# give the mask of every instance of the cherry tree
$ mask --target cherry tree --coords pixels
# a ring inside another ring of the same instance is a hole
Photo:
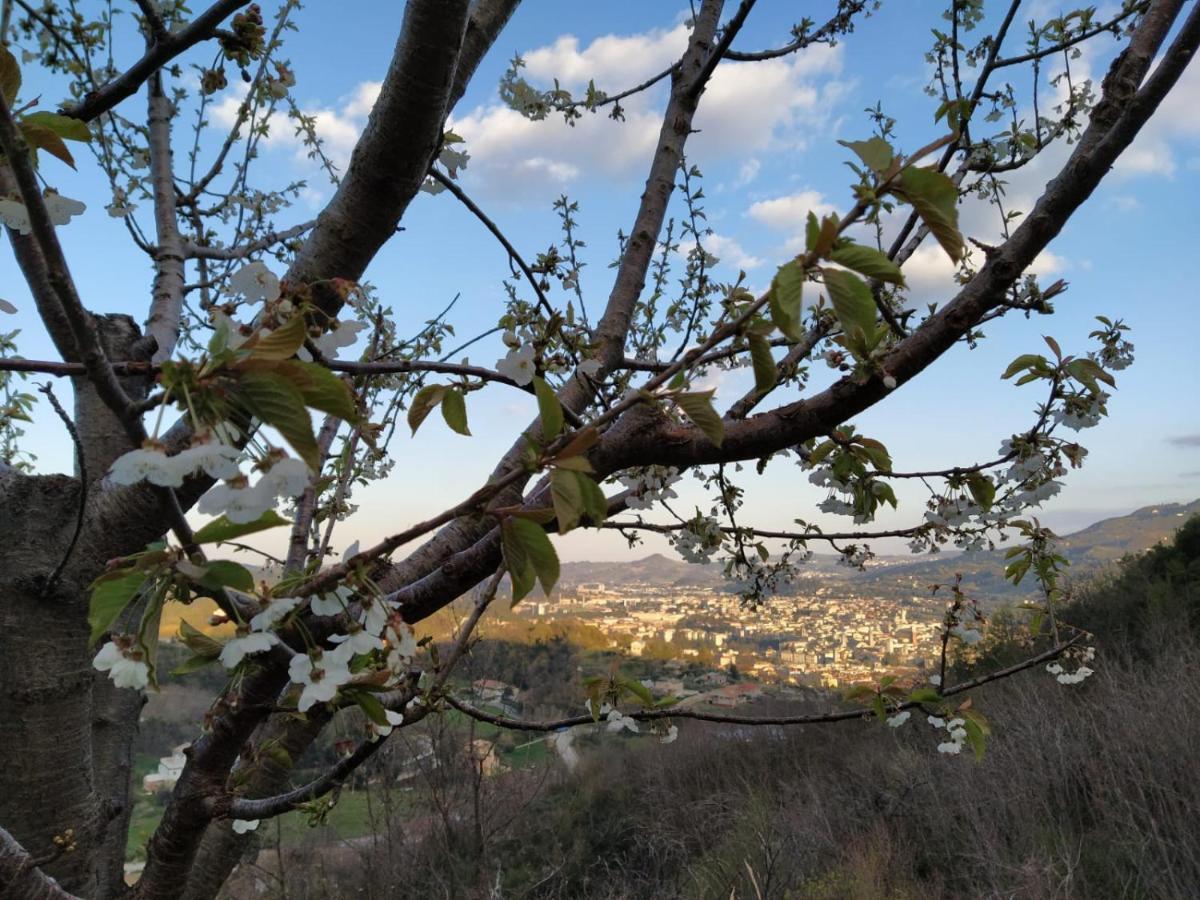
[[[472,150],[451,127],[456,104],[520,4],[515,0],[409,0],[380,92],[344,172],[326,154],[315,120],[296,104],[286,42],[301,4],[283,0],[270,16],[245,0],[220,0],[197,14],[178,1],[67,5],[4,0],[0,21],[0,210],[13,256],[59,359],[23,359],[14,335],[0,331],[0,757],[0,893],[16,897],[215,897],[261,821],[321,802],[399,730],[449,709],[512,729],[595,727],[674,741],[679,718],[787,724],[876,716],[894,728],[927,718],[932,752],[981,751],[989,728],[966,692],[1024,669],[1044,666],[1064,684],[1088,677],[1093,651],[1055,613],[1058,567],[1052,535],[1029,514],[1086,455],[1075,433],[1098,423],[1132,349],[1121,321],[1101,316],[1092,335],[1031,336],[1002,377],[1039,390],[1027,431],[1005,436],[994,458],[935,471],[897,471],[882,438],[859,432],[851,422],[945,356],[983,339],[982,326],[1003,316],[1048,317],[1065,283],[1041,284],[1029,267],[1089,197],[1176,84],[1200,42],[1200,12],[1178,0],[1124,0],[1105,18],[1090,8],[1023,24],[1020,1],[953,0],[935,26],[928,58],[935,115],[923,146],[902,147],[882,109],[844,149],[851,173],[838,213],[809,214],[801,253],[781,261],[766,291],[715,280],[697,168],[684,155],[705,90],[721,63],[770,61],[847,39],[876,3],[828,0],[825,20],[802,20],[771,49],[746,48],[739,38],[756,2],[698,1],[681,57],[640,85],[589,85],[584,95],[528,80],[517,56],[499,84],[501,100],[531,121],[624,115],[623,102],[660,84],[669,87],[642,194],[631,197],[607,296],[587,296],[575,203],[556,203],[563,233],[547,251],[528,259],[457,179]],[[619,676],[583,685],[580,715],[552,722],[522,721],[481,711],[454,693],[451,677],[499,592],[552,591],[560,572],[554,537],[580,527],[666,535],[686,560],[717,560],[748,607],[770,601],[821,544],[862,566],[874,538],[905,537],[918,552],[950,543],[972,550],[1016,534],[1007,574],[1042,587],[1028,630],[1042,640],[1021,664],[949,685],[946,656],[981,637],[982,618],[965,588],[949,592],[939,672],[921,686],[886,680],[851,692],[865,707],[770,719],[679,710]],[[432,309],[417,335],[397,332],[391,285],[369,286],[365,275],[421,190],[460,205],[501,243],[511,263],[504,303],[473,336],[501,347],[493,367],[457,362],[454,309]],[[197,730],[135,887],[123,884],[133,743],[145,691],[154,689],[163,608],[210,596],[237,631],[225,642],[185,626],[186,670],[221,666],[229,678]],[[470,410],[506,390],[535,396],[540,415],[515,431],[485,483],[448,486],[457,498],[432,518],[335,553],[332,536],[362,485],[422,477],[391,464],[397,442],[419,442],[434,411],[468,442]],[[153,266],[148,290],[117,313],[94,314],[57,236],[84,207],[70,195],[67,165],[94,170],[112,189],[108,213]],[[848,518],[845,530],[745,522],[736,463],[755,461],[828,489],[820,510]],[[302,182],[267,187],[254,164],[271,128],[294,128],[335,191],[312,221],[295,214]],[[292,784],[291,763],[346,708],[361,710],[361,741],[313,782]],[[928,243],[955,264],[957,289],[926,310],[910,303],[904,266]],[[22,449],[22,429],[33,414],[62,428],[76,449],[73,475],[37,473]],[[1004,202],[1008,174],[1046,158],[1061,160],[1032,207],[1017,215]],[[286,556],[264,580],[232,553],[269,529],[289,530]],[[909,528],[872,528],[902,478],[930,487]],[[960,232],[959,207],[968,201],[993,207],[1003,239],[992,246]],[[1070,76],[1071,59],[1091,40],[1117,49],[1100,84]],[[423,622],[465,594],[471,603],[450,644],[432,645]],[[700,388],[706,373],[745,366],[755,382],[741,397]],[[230,128],[214,127],[213,100],[238,75],[247,83]],[[680,515],[669,502],[685,476],[711,495],[710,511]],[[69,95],[51,112],[26,87],[43,73],[69,83]],[[131,34],[144,46],[123,60]]]

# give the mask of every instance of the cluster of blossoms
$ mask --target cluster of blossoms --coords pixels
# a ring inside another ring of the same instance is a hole
[[[177,454],[169,456],[161,444],[150,442],[140,448],[125,453],[114,461],[108,473],[108,481],[118,485],[130,485],[144,480],[162,487],[181,487],[185,479],[201,472],[214,479],[232,479],[239,475],[238,461],[242,453],[238,449],[217,440],[201,440]]]
[[[949,628],[950,635],[959,638],[964,644],[971,645],[979,643],[983,637],[983,627],[987,622],[974,603],[965,603],[952,613]]]
[[[687,522],[686,527],[672,534],[670,540],[676,550],[684,560],[690,563],[705,564],[711,561],[712,557],[722,546],[724,535],[716,518],[699,514]]]
[[[1067,428],[1077,431],[1098,425],[1106,412],[1105,404],[1110,395],[1103,392],[1093,394],[1078,394],[1064,397],[1062,408],[1055,410],[1055,420]]]
[[[965,719],[957,717],[946,720],[938,716],[928,715],[927,722],[936,729],[946,729],[949,739],[937,745],[938,753],[959,754],[967,738],[967,732],[965,728]]]
[[[46,189],[43,195],[45,208],[53,225],[60,226],[68,224],[73,216],[81,215],[86,209],[85,203],[62,196],[52,189]],[[27,208],[19,198],[3,197],[0,201],[0,222],[22,235],[29,235],[33,229]]]
[[[632,494],[626,499],[626,506],[631,509],[648,509],[661,500],[676,498],[678,494],[669,486],[681,480],[681,476],[676,468],[672,467],[654,465],[630,469],[617,480]]]
[[[1058,683],[1066,685],[1081,683],[1087,678],[1094,674],[1094,670],[1086,664],[1095,660],[1095,648],[1090,646],[1076,655],[1080,663],[1073,672],[1067,672],[1061,662],[1054,661],[1046,665],[1046,671],[1055,676]]]
[[[867,545],[853,544],[841,549],[837,562],[837,564],[857,569],[864,569],[867,562],[875,556]]]
[[[198,508],[201,513],[215,515],[224,514],[231,523],[246,523],[255,521],[268,511],[274,509],[280,497],[298,497],[310,484],[311,474],[305,462],[295,458],[275,456],[262,476],[252,486],[247,478],[239,473],[210,489],[199,501]]]

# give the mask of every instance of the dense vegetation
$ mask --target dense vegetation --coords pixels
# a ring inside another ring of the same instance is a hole
[[[1200,881],[1200,846],[1195,839],[1200,793],[1193,750],[1200,742],[1200,646],[1200,523],[1197,516],[1169,543],[1130,559],[1080,592],[1062,618],[1096,632],[1097,673],[1081,686],[1065,687],[1037,668],[979,695],[996,732],[983,762],[936,753],[933,731],[916,718],[901,729],[884,729],[870,722],[794,729],[717,729],[690,722],[675,745],[615,738],[584,739],[583,761],[575,773],[529,769],[487,779],[462,778],[451,791],[451,766],[440,772],[440,804],[417,822],[378,815],[379,834],[344,856],[327,853],[292,858],[285,870],[286,896],[393,896],[401,884],[406,896],[811,898],[1068,897],[1187,897]],[[990,662],[1008,650],[994,645],[981,657]]]

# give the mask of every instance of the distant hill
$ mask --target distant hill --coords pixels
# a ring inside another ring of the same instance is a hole
[[[970,554],[950,553],[919,557],[886,557],[863,573],[832,565],[834,556],[817,556],[809,566],[826,577],[879,588],[900,583],[932,584],[952,581],[960,572],[979,596],[1010,597],[1030,590],[1025,583],[1015,588],[1003,579],[1004,549]],[[1127,515],[1102,520],[1061,538],[1059,548],[1070,561],[1070,577],[1077,579],[1090,576],[1125,555],[1142,552],[1168,539],[1189,517],[1200,514],[1200,500],[1185,504],[1163,504],[1141,508]],[[618,586],[638,583],[659,586],[721,586],[721,567],[716,564],[701,566],[655,553],[642,559],[628,562],[576,562],[563,564],[560,581],[566,587],[590,582]]]

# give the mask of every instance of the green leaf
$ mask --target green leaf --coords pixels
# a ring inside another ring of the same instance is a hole
[[[907,167],[900,174],[900,185],[893,192],[908,201],[953,261],[957,263],[962,259],[965,249],[962,237],[958,229],[958,189],[946,175],[931,168]]]
[[[384,706],[376,697],[366,691],[355,690],[350,692],[353,700],[362,710],[369,720],[380,726],[388,726],[389,724]]]
[[[829,258],[836,263],[872,279],[903,286],[904,280],[901,270],[888,256],[875,248],[858,244],[847,244],[832,251]]]
[[[164,604],[164,594],[160,591],[152,597],[143,614],[138,628],[137,643],[143,653],[143,659],[147,666],[149,683],[155,690],[159,689],[157,678],[157,662],[162,612]]]
[[[538,404],[543,439],[549,441],[556,437],[562,430],[564,419],[562,407],[553,389],[541,377],[533,376],[533,384]]]
[[[576,527],[584,511],[583,493],[576,472],[557,468],[551,474],[551,493],[559,534],[564,534]]]
[[[243,349],[249,350],[253,358],[263,360],[285,360],[293,357],[303,344],[307,336],[307,324],[303,315],[297,313],[283,325],[268,334],[259,333],[256,340],[247,343]]]
[[[593,467],[586,457],[580,456],[573,456],[571,457],[560,457],[553,460],[552,465],[557,468],[579,472],[590,473],[594,471]]]
[[[874,333],[877,311],[873,296],[868,286],[857,275],[841,270],[826,268],[822,270],[825,284],[835,313],[844,331],[848,336],[858,332],[865,339]]]
[[[581,472],[575,472],[576,479],[580,487],[585,514],[594,526],[600,526],[605,520],[607,516],[608,505],[607,498],[597,482],[587,475]]]
[[[93,582],[89,607],[88,620],[91,627],[88,647],[94,646],[102,634],[109,630],[117,619],[138,594],[147,581],[147,575],[139,570],[126,568],[104,573]]]
[[[705,434],[714,445],[720,448],[724,437],[723,421],[712,405],[714,390],[705,392],[679,393],[672,396],[676,404],[690,421]]]
[[[894,158],[894,150],[886,141],[879,137],[873,137],[865,141],[847,141],[839,140],[838,143],[853,151],[866,166],[878,174],[884,173],[892,163]]]
[[[10,107],[14,104],[21,85],[22,79],[20,69],[16,59],[6,47],[0,45],[0,94],[3,98],[5,103]]]
[[[171,670],[171,675],[178,676],[186,675],[199,670],[215,662],[219,658],[215,655],[211,656],[195,655],[190,657],[178,666]]]
[[[447,388],[442,399],[441,408],[443,419],[452,430],[461,435],[471,436],[468,426],[465,398],[460,390],[453,388]]]
[[[776,366],[771,350],[769,342],[760,334],[752,332],[747,337],[755,380],[757,393],[763,395],[770,391],[777,384],[777,373]]]
[[[92,134],[86,122],[56,113],[47,111],[36,111],[24,115],[21,120],[22,125],[32,124],[49,130],[62,139],[71,140],[86,143],[92,141]]]
[[[509,574],[512,586],[512,605],[513,607],[531,591],[536,581],[536,572],[521,540],[521,536],[516,526],[522,520],[515,517],[508,517],[501,522],[502,552],[506,568]]]
[[[211,590],[219,590],[226,587],[231,587],[245,592],[253,590],[254,584],[254,578],[251,572],[240,564],[226,560],[218,560],[210,563],[205,567],[203,576],[198,580],[198,584]]]
[[[786,338],[794,342],[800,341],[804,335],[801,323],[803,286],[806,279],[804,270],[793,261],[780,267],[773,279],[768,300],[768,304],[772,322]]]
[[[1011,362],[1000,378],[1005,379],[1010,378],[1018,372],[1027,369],[1034,368],[1038,369],[1048,367],[1048,362],[1043,356],[1036,354],[1024,354],[1019,356]]]
[[[205,525],[194,533],[193,540],[198,544],[202,544],[233,540],[240,537],[282,525],[291,525],[290,521],[273,510],[268,510],[259,518],[247,523],[232,523],[223,515]]]
[[[564,448],[558,453],[557,458],[562,459],[582,455],[599,441],[599,432],[597,428],[589,425],[577,431]]]
[[[986,511],[990,509],[994,501],[996,493],[996,488],[991,479],[981,473],[977,472],[968,477],[967,486],[976,504]]]
[[[295,360],[288,360],[278,364],[278,370],[292,380],[303,396],[307,406],[349,422],[356,422],[359,417],[350,388],[344,381],[332,372],[319,364]]]
[[[211,660],[218,657],[223,647],[222,643],[206,635],[191,625],[185,620],[181,620],[178,634],[181,641],[197,656]]]
[[[39,125],[21,122],[20,129],[25,140],[31,148],[44,150],[65,163],[74,169],[75,165],[74,158],[59,135],[49,129]]]
[[[441,403],[448,387],[435,384],[426,386],[420,389],[411,401],[407,415],[407,421],[414,436],[422,423],[432,410]]]
[[[296,453],[315,472],[319,467],[319,450],[313,431],[311,418],[300,390],[286,378],[271,372],[250,371],[244,373],[238,378],[235,392],[244,407],[255,416],[278,431]]]
[[[964,720],[963,727],[967,735],[967,740],[974,752],[977,761],[984,757],[986,750],[986,733],[983,727],[973,717],[967,716]]]
[[[523,592],[517,596],[517,583],[513,568],[508,569],[514,580],[514,602],[525,596],[532,587],[532,580],[528,576],[531,569],[545,594],[549,595],[558,579],[560,570],[557,555],[549,538],[541,527],[527,518],[508,517],[502,527],[502,544],[505,554],[506,566],[511,561],[519,565]]]
[[[618,680],[618,686],[627,692],[632,694],[644,704],[648,708],[654,707],[655,703],[654,698],[649,689],[638,680],[629,678],[623,678]]]
[[[907,696],[908,701],[923,703],[933,703],[940,702],[942,698],[936,689],[929,687],[921,687],[913,690]]]

